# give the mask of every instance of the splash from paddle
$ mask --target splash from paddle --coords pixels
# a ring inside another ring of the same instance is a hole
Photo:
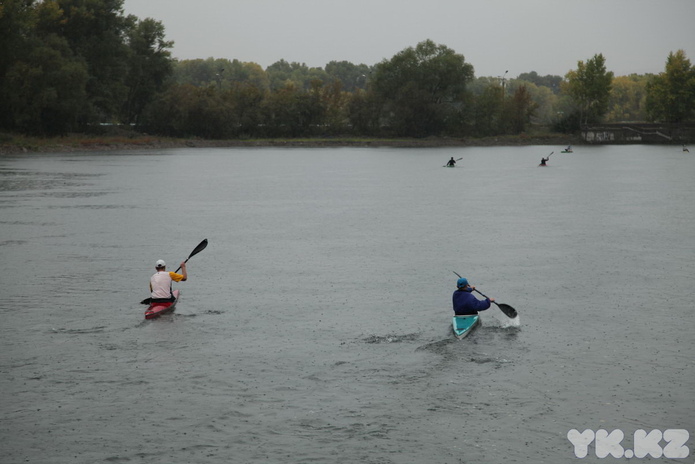
[[[208,240],[204,239],[200,244],[199,243],[184,262],[184,264],[188,262],[188,260],[205,249],[206,248],[208,244]],[[150,304],[151,302],[151,297],[145,299],[140,302],[142,304]],[[180,266],[175,272],[178,273],[178,272],[181,268]]]
[[[507,316],[512,319],[516,318],[518,314],[516,310],[512,306],[502,303],[501,304],[494,301],[491,302],[497,305],[500,310]],[[476,289],[473,290],[478,293],[484,297],[489,298],[484,294]],[[462,278],[462,276],[453,270],[452,272],[460,278]]]
[[[499,303],[499,305],[497,302],[493,301],[494,304],[498,306],[501,311],[507,316],[512,319],[516,318],[518,314],[516,310],[511,306],[503,303]],[[481,295],[486,298],[488,298],[486,295],[476,289],[473,290],[475,291]]]

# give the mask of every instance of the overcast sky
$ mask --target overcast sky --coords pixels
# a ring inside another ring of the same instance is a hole
[[[264,68],[279,60],[304,63],[311,67],[323,67],[332,60],[373,65],[427,39],[451,48],[474,66],[476,76],[500,76],[508,69],[508,77],[515,77],[521,73],[535,71],[542,75],[562,75],[601,52],[604,56],[608,70],[620,75],[662,72],[669,52],[684,49],[691,63],[695,63],[695,0],[124,0],[124,11],[143,19],[150,17],[162,22],[166,29],[167,39],[175,41],[173,56],[179,59],[224,58],[257,63]]]

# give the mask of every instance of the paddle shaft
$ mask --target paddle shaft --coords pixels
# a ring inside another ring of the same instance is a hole
[[[176,269],[177,270],[173,272],[178,273],[181,268],[181,266],[180,266]],[[191,257],[187,258],[184,262],[184,264],[187,263],[190,258]]]
[[[473,290],[478,293],[484,297],[489,299],[489,297],[478,290],[474,288]],[[495,301],[492,301],[492,303],[497,304]]]

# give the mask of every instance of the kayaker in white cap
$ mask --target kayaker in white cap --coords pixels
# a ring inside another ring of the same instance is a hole
[[[166,262],[160,259],[156,262],[155,266],[156,272],[150,279],[151,302],[165,302],[174,300],[171,287],[173,281],[179,282],[187,280],[187,274],[186,263],[182,262],[180,267],[181,267],[182,274],[166,271]]]

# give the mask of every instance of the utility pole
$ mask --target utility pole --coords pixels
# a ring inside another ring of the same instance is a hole
[[[506,75],[508,72],[508,70],[507,69],[501,79],[502,91],[502,99],[504,102],[505,95],[505,91]]]

